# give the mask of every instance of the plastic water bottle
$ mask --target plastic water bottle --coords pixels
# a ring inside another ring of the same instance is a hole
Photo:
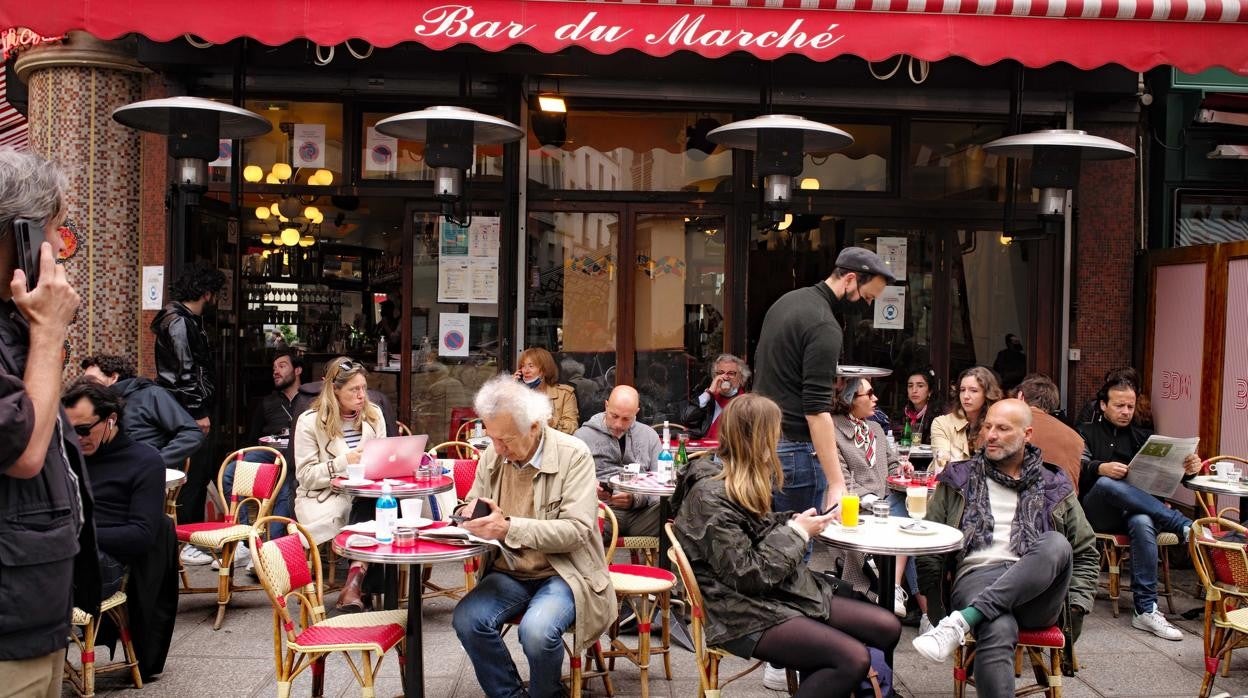
[[[377,500],[375,517],[376,529],[375,537],[381,543],[391,543],[393,539],[393,531],[394,523],[398,516],[398,503],[392,494],[391,485],[383,482],[382,489],[382,496]]]
[[[377,346],[376,357],[377,369],[380,370],[384,369],[388,364],[388,351],[387,340],[384,333],[379,336]]]
[[[674,459],[669,446],[665,444],[659,454],[656,467],[656,474],[659,481],[665,483],[671,481],[674,467]]]

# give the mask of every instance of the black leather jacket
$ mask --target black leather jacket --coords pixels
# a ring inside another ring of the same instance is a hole
[[[68,641],[71,606],[76,605],[93,614],[98,614],[100,587],[92,496],[76,439],[63,412],[55,426],[40,473],[30,479],[11,477],[5,474],[27,447],[34,425],[34,411],[23,382],[28,346],[27,324],[12,304],[0,301],[0,660],[18,660],[44,656],[64,649]]]
[[[182,406],[197,420],[211,415],[215,394],[213,360],[208,336],[203,327],[201,319],[179,302],[170,302],[158,314],[150,326],[155,336],[155,356],[158,384],[172,392]]]

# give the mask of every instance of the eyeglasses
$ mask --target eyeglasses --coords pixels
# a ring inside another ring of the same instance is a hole
[[[88,425],[75,425],[73,428],[76,434],[80,437],[84,437],[89,436],[91,431],[103,421],[103,418],[98,418],[96,421]]]
[[[863,397],[873,397],[876,395],[872,389],[862,393],[856,393],[854,398]]]

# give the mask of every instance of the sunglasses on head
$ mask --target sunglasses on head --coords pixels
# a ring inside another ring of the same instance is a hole
[[[85,437],[89,435],[91,431],[103,421],[103,418],[98,418],[96,421],[90,424],[76,425],[73,428],[76,434],[80,437]]]
[[[341,362],[338,367],[341,372],[354,372],[362,369],[364,364],[347,359]]]

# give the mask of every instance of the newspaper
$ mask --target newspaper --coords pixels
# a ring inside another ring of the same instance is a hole
[[[443,527],[423,529],[419,531],[419,536],[424,539],[453,544],[462,541],[494,546],[498,551],[510,569],[514,569],[518,557],[515,552],[507,547],[500,541],[481,538],[458,526],[447,526]]]
[[[1129,463],[1126,481],[1133,486],[1158,497],[1169,497],[1174,493],[1184,474],[1183,461],[1189,455],[1195,452],[1199,438],[1176,438],[1157,435],[1152,435]]]

